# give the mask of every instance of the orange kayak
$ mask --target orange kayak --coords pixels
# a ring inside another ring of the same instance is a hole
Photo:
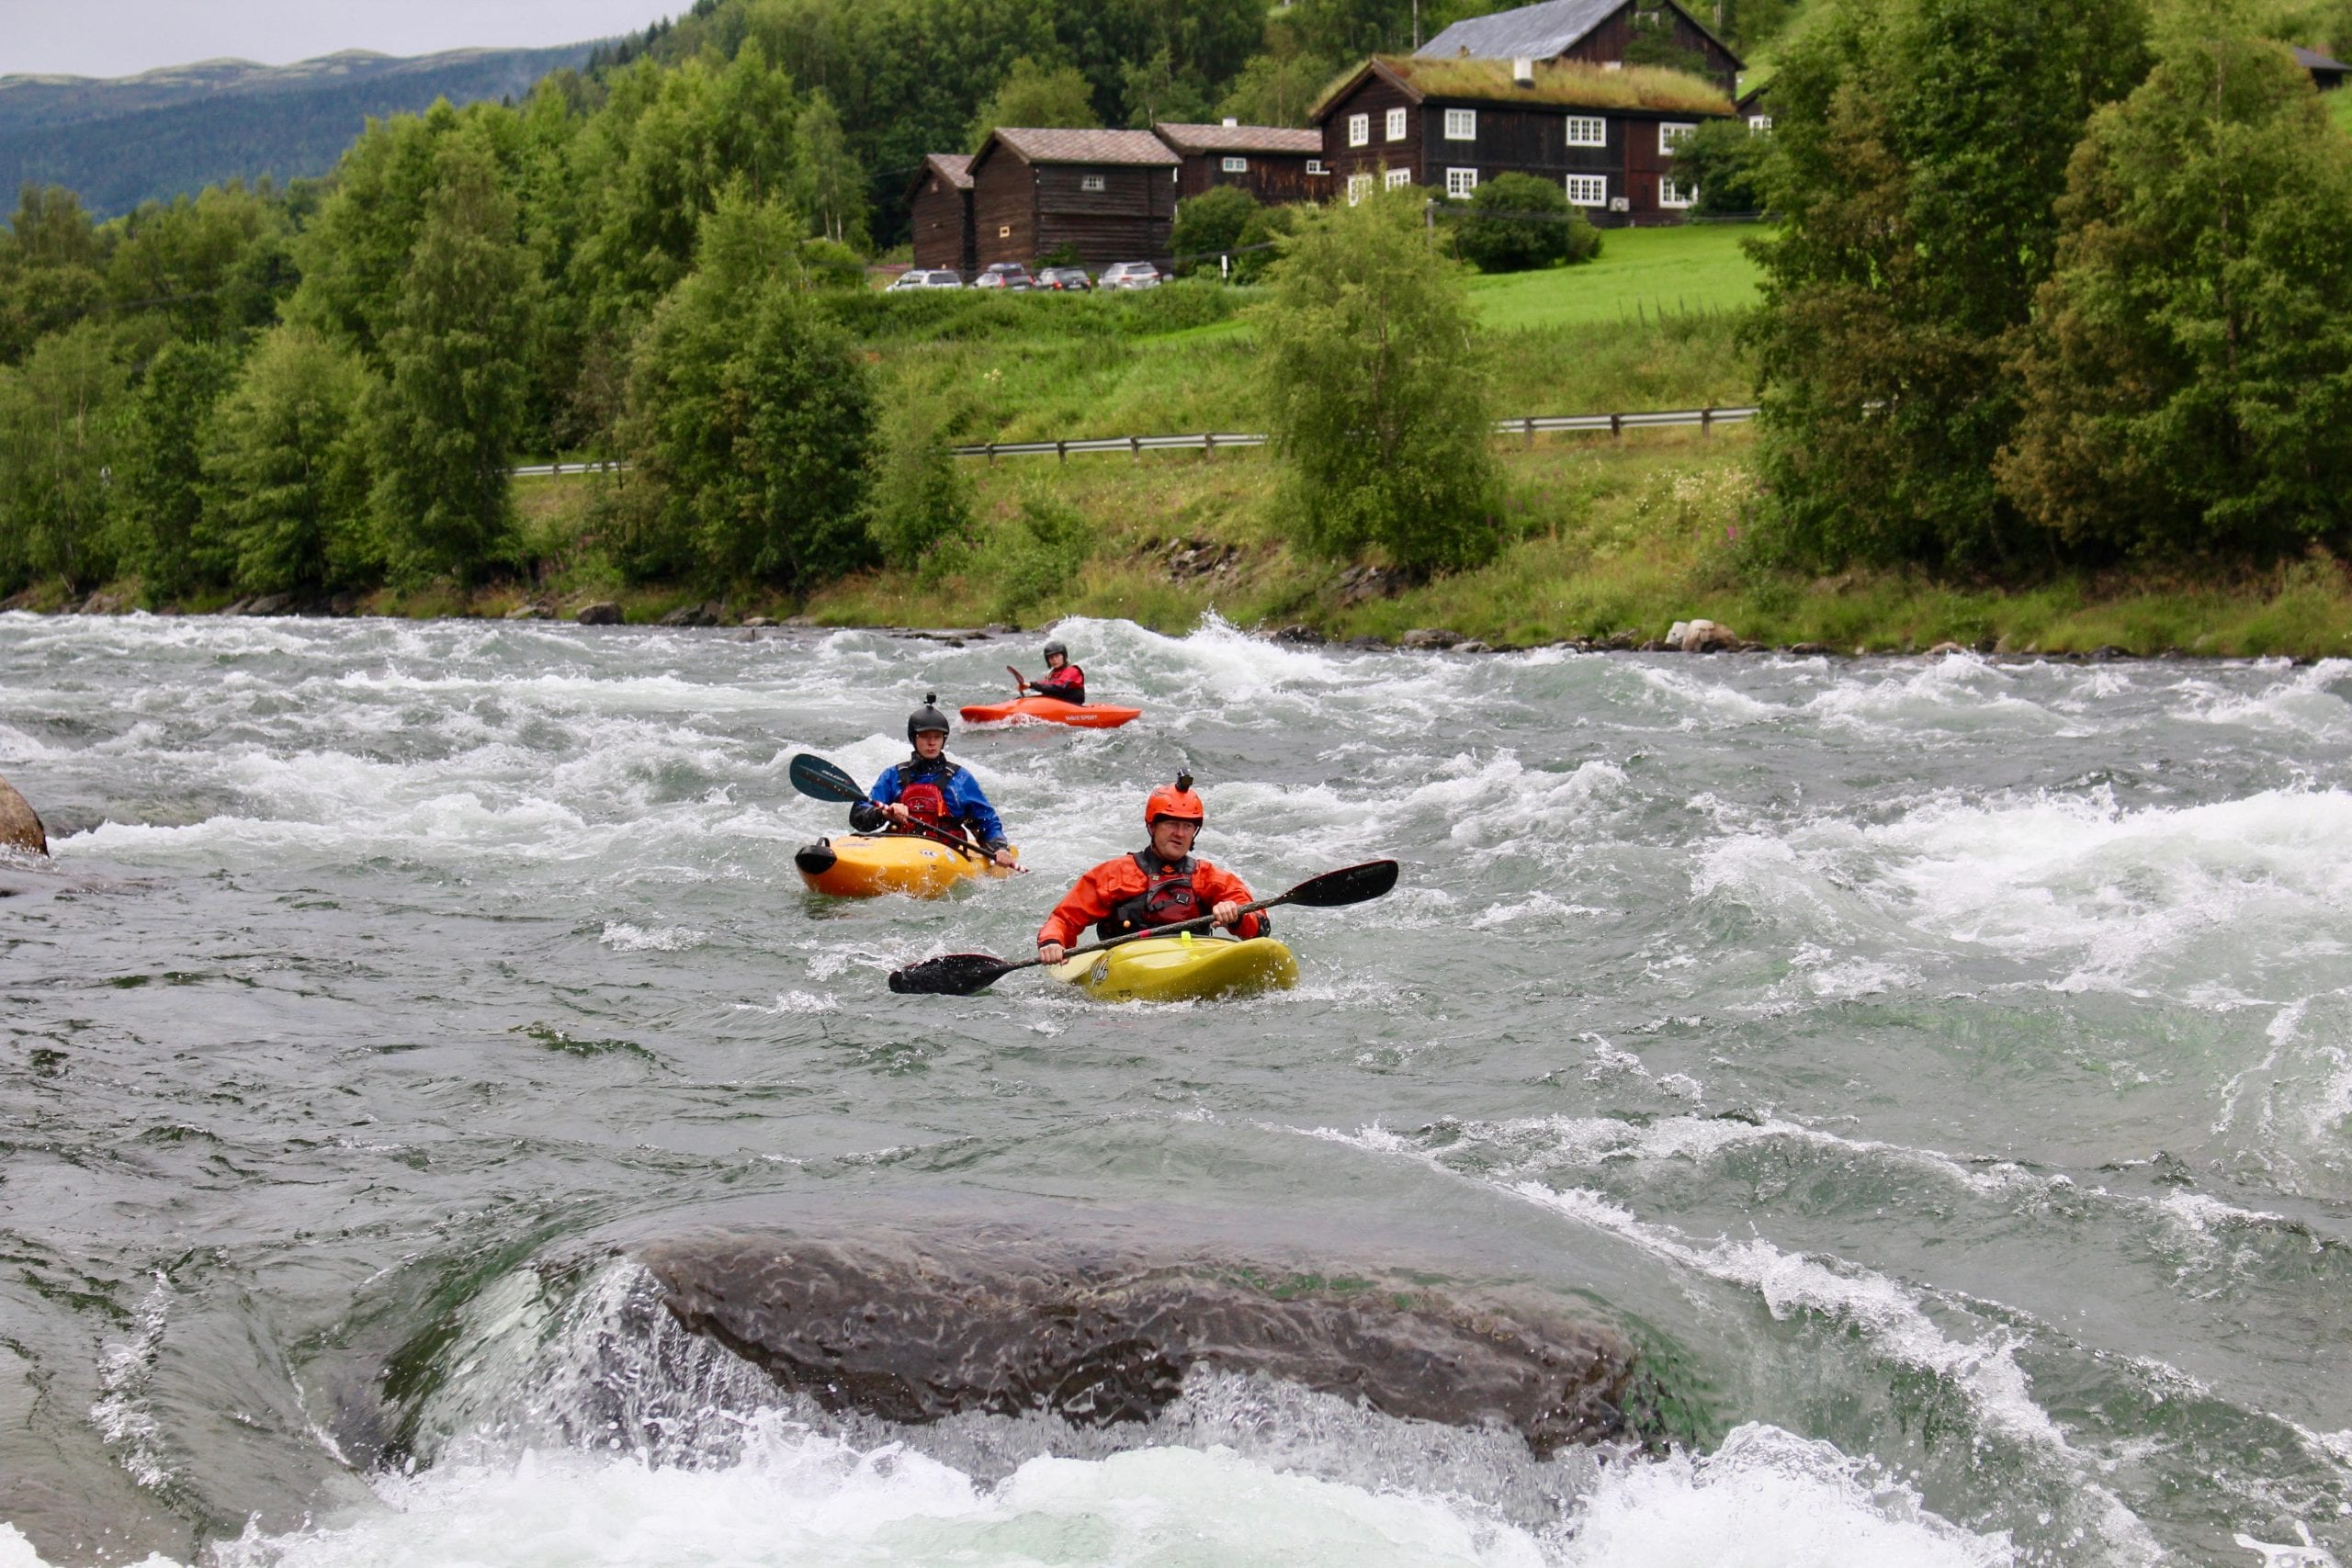
[[[960,716],[967,723],[979,724],[1027,719],[1090,728],[1106,728],[1125,725],[1140,716],[1142,709],[1098,704],[1075,705],[1051,697],[1025,696],[1008,703],[963,706]]]

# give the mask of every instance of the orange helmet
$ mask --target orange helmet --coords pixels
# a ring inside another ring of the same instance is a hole
[[[1188,773],[1180,773],[1172,786],[1164,785],[1154,789],[1147,799],[1146,818],[1148,828],[1162,817],[1191,820],[1197,824],[1204,822],[1204,807],[1199,796],[1193,792],[1193,776]]]

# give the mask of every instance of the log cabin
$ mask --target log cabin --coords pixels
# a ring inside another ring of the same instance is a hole
[[[1320,130],[1244,125],[1229,118],[1219,125],[1167,122],[1154,125],[1154,134],[1182,159],[1176,187],[1180,203],[1221,185],[1238,185],[1263,205],[1321,201],[1329,196],[1331,185],[1323,163],[1323,138]]]
[[[1132,130],[999,128],[970,160],[975,261],[980,268],[1000,261],[1035,265],[1066,254],[1089,269],[1136,259],[1164,262],[1169,257],[1181,158],[1150,131]]]
[[[1654,64],[1685,71],[1716,82],[1727,97],[1736,93],[1742,60],[1676,0],[1544,0],[1541,3],[1460,21],[1445,28],[1415,53],[1430,60],[1467,59],[1583,62],[1607,68]]]
[[[968,282],[976,269],[972,212],[973,182],[968,173],[969,158],[964,155],[935,153],[926,156],[910,193],[913,265],[921,269],[955,269]]]
[[[1569,200],[1599,226],[1679,223],[1696,197],[1696,187],[1674,178],[1674,148],[1703,120],[1734,115],[1732,96],[1711,80],[1660,68],[1553,61],[1375,55],[1329,90],[1311,113],[1324,134],[1325,158],[1336,192],[1352,202],[1377,186],[1419,186],[1432,197],[1466,197],[1484,181],[1508,172],[1560,182]]]

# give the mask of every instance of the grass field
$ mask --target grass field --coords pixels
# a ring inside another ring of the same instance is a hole
[[[2336,126],[2348,133],[2352,133],[2352,88],[2338,88],[2323,96],[2322,101],[2327,107]]]
[[[1600,256],[1589,265],[1534,273],[1476,277],[1470,286],[1482,318],[1490,328],[1510,330],[1620,321],[1636,325],[1656,317],[1743,311],[1757,301],[1758,269],[1742,246],[1763,231],[1754,224],[1694,224],[1673,228],[1614,230],[1606,233]]]

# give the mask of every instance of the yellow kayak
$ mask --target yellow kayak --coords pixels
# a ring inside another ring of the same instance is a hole
[[[925,898],[945,897],[962,882],[985,877],[1000,878],[1012,874],[976,847],[967,853],[926,837],[908,834],[869,835],[849,834],[820,840],[795,852],[795,863],[807,886],[819,893],[838,897],[872,897],[895,893]]]
[[[1289,948],[1271,937],[1246,939],[1186,933],[1172,937],[1146,938],[1052,966],[1058,978],[1079,986],[1097,999],[1175,1001],[1250,995],[1295,986],[1298,967]]]

